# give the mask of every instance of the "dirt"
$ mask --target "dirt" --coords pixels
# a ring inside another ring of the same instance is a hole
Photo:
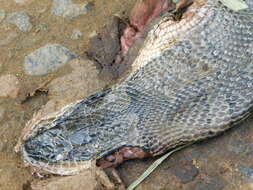
[[[87,13],[70,20],[60,17],[51,14],[52,0],[37,1],[33,0],[0,1],[0,6],[7,14],[23,10],[30,16],[33,27],[30,32],[25,33],[20,31],[14,25],[6,25],[0,22],[0,76],[10,76],[19,82],[17,87],[10,85],[11,91],[15,94],[0,97],[0,190],[61,189],[114,189],[122,186],[118,184],[122,181],[126,187],[133,182],[156,158],[147,158],[143,160],[135,160],[127,161],[116,168],[121,179],[115,180],[112,176],[112,169],[105,169],[116,185],[112,184],[100,169],[94,173],[83,173],[77,176],[68,177],[48,176],[45,180],[31,174],[30,169],[25,166],[20,156],[14,152],[14,148],[27,121],[39,110],[45,105],[44,114],[58,109],[67,103],[84,97],[110,84],[111,76],[106,81],[99,78],[99,72],[95,65],[82,56],[88,49],[89,39],[104,28],[106,23],[115,15],[126,18],[134,4],[135,0],[95,0],[91,2],[93,6]],[[233,129],[220,136],[197,144],[173,155],[168,159],[136,189],[141,190],[162,190],[166,189],[175,190],[249,190],[253,189],[253,167],[252,163],[253,153],[253,116]],[[38,76],[30,76],[25,73],[23,67],[24,57],[33,51],[48,43],[57,43],[66,47],[80,56],[59,69],[46,75]],[[78,40],[70,38],[74,29],[78,29],[83,33]],[[75,3],[82,3],[82,0],[76,0]]]
[[[106,82],[99,80],[97,76],[98,72],[94,66],[81,61],[82,67],[79,71],[78,63],[67,64],[63,67],[46,75],[38,76],[30,76],[25,73],[23,67],[25,56],[48,43],[55,43],[63,45],[76,54],[82,56],[88,48],[88,44],[90,37],[101,30],[113,15],[119,15],[124,19],[128,14],[134,2],[133,0],[114,0],[110,1],[102,0],[97,0],[90,2],[93,6],[87,13],[70,20],[51,14],[52,0],[34,1],[35,0],[19,1],[9,0],[11,1],[0,1],[0,9],[4,10],[6,15],[18,11],[24,11],[29,15],[32,26],[31,32],[21,32],[15,25],[6,25],[3,19],[0,23],[0,76],[10,76],[18,80],[18,87],[16,88],[11,85],[7,86],[3,84],[10,92],[5,91],[0,99],[1,116],[0,119],[0,190],[12,190],[31,189],[33,184],[41,180],[32,175],[29,169],[25,167],[23,162],[20,156],[14,152],[14,147],[26,123],[42,106],[48,104],[52,106],[51,110],[56,109],[67,103],[92,93],[106,85]],[[66,88],[71,92],[68,87],[72,86],[74,79],[73,95],[65,94],[68,98],[63,101],[60,100]],[[71,39],[72,32],[76,29],[81,30],[82,36],[77,40]],[[78,0],[74,0],[73,3],[83,3],[84,1]],[[83,93],[77,93],[78,90]],[[47,87],[44,86],[50,83]]]

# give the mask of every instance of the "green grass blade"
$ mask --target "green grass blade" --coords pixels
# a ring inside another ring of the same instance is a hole
[[[172,154],[175,152],[187,147],[193,144],[194,143],[189,143],[191,144],[185,144],[187,145],[180,146],[162,156],[162,157],[158,159],[150,166],[149,167],[140,177],[139,175],[139,178],[130,185],[128,186],[127,190],[133,190],[144,180],[159,166],[162,162]]]
[[[237,11],[248,8],[248,6],[245,1],[241,0],[220,0],[224,5],[231,9],[235,11]]]

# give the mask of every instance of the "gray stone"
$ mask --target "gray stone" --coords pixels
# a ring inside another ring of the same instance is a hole
[[[56,15],[57,16],[61,16],[65,18],[72,19],[80,15],[82,15],[87,13],[87,11],[91,9],[90,3],[75,4],[71,1],[73,0],[54,0],[53,3],[52,10],[52,14]]]
[[[29,75],[44,75],[49,73],[50,72],[54,71],[65,64],[66,63],[76,57],[76,54],[73,53],[68,49],[58,44],[48,44],[36,50],[24,58],[24,68],[25,72]]]
[[[9,24],[13,24],[17,26],[18,27],[20,31],[25,32],[29,32],[32,28],[32,24],[30,22],[30,18],[26,12],[22,11],[21,12],[17,12],[9,14],[7,17],[7,21]]]
[[[250,182],[253,182],[253,169],[248,167],[242,166],[238,166],[238,168],[242,173],[246,180]]]
[[[6,15],[5,11],[0,9],[0,24],[2,22]]]
[[[76,40],[80,39],[82,35],[81,31],[78,29],[74,29],[71,35],[71,39]]]

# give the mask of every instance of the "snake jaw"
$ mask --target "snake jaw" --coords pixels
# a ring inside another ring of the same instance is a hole
[[[68,161],[51,164],[48,162],[46,162],[38,161],[29,156],[24,148],[25,147],[21,147],[21,153],[24,158],[25,161],[25,165],[31,168],[32,172],[32,174],[35,174],[39,176],[43,176],[49,174],[55,174],[64,176],[67,175],[75,175],[79,173],[84,170],[90,169],[94,167],[96,162],[93,160],[78,162],[72,161]]]

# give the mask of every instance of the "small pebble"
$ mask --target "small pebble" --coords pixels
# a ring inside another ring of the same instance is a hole
[[[17,26],[18,27],[20,31],[25,32],[29,32],[32,28],[32,24],[30,22],[30,18],[26,12],[22,11],[21,12],[17,12],[9,14],[7,17],[7,21],[9,24],[13,24]]]
[[[4,75],[0,76],[0,97],[5,98],[13,98],[13,99],[17,97],[20,89],[19,84],[19,82],[17,78],[13,75],[7,74],[8,75]]]
[[[72,19],[80,15],[86,14],[88,10],[92,9],[91,8],[91,4],[89,3],[75,4],[71,1],[73,0],[54,0],[53,3],[52,10],[52,14],[56,15],[57,16],[61,16],[65,18]]]
[[[24,69],[27,75],[44,75],[56,70],[57,69],[62,66],[69,61],[75,58],[77,54],[75,54],[68,49],[58,44],[48,44],[36,50],[24,58]]]
[[[3,21],[6,15],[5,11],[1,9],[0,10],[0,23]]]
[[[82,35],[81,31],[78,29],[74,29],[71,35],[71,39],[76,40],[80,39]]]

